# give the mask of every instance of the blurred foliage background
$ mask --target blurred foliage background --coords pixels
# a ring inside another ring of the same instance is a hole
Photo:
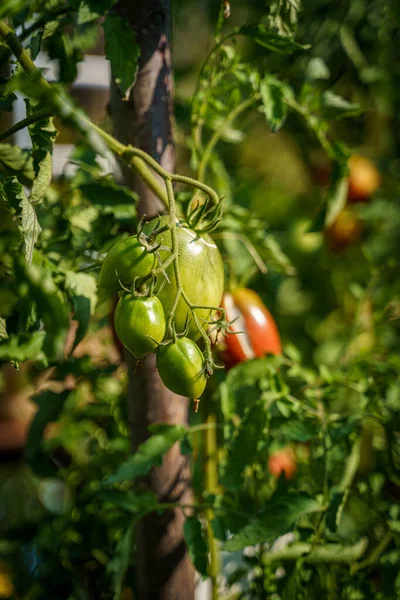
[[[246,23],[263,23],[311,48],[290,54],[269,52],[246,37],[233,38],[219,66],[232,75],[232,88],[215,88],[204,114],[203,137],[209,142],[229,107],[248,97],[253,69],[275,76],[290,87],[309,116],[285,109],[283,128],[274,132],[259,103],[225,128],[211,156],[206,178],[226,200],[226,226],[214,235],[224,255],[229,283],[255,288],[273,314],[296,371],[281,378],[302,399],[304,385],[333,398],[340,425],[328,440],[336,448],[330,461],[331,511],[341,503],[334,494],[350,452],[348,438],[363,431],[379,455],[371,471],[386,476],[363,482],[353,501],[353,511],[366,517],[362,523],[349,517],[348,527],[332,537],[324,531],[324,541],[356,540],[373,526],[366,510],[374,493],[378,524],[371,537],[391,551],[382,569],[350,574],[347,568],[320,566],[318,578],[311,567],[289,568],[281,590],[276,570],[265,566],[258,541],[242,558],[242,543],[232,544],[235,565],[224,569],[220,593],[227,598],[312,598],[329,593],[331,598],[399,598],[398,557],[392,544],[399,536],[399,480],[400,197],[399,118],[400,112],[400,4],[394,0],[306,1],[298,12],[298,2],[232,1],[224,28],[229,31]],[[0,347],[0,359],[21,363],[18,372],[7,363],[1,370],[0,598],[94,598],[101,588],[103,598],[133,598],[134,566],[128,562],[133,541],[126,519],[146,513],[145,503],[98,494],[101,480],[116,470],[129,453],[129,430],[125,395],[127,376],[110,327],[109,304],[96,296],[95,277],[101,260],[118,235],[136,228],[135,197],[128,189],[104,176],[93,151],[80,142],[70,160],[79,167],[72,178],[66,175],[53,182],[37,211],[42,230],[32,263],[57,283],[48,308],[31,308],[31,295],[24,295],[22,283],[33,285],[39,306],[44,287],[16,256],[11,260],[19,285],[5,279],[0,287],[2,314],[19,350]],[[194,175],[198,169],[192,99],[203,62],[212,47],[220,6],[218,1],[173,2],[173,53],[178,171]],[[318,471],[326,440],[319,437],[317,419],[295,434],[286,424],[303,416],[298,406],[287,408],[282,399],[281,413],[272,415],[272,447],[296,443],[299,476],[295,486],[264,476],[268,449],[253,448],[259,453],[251,475],[226,471],[221,480],[225,490],[224,501],[256,513],[278,490],[317,497],[323,487],[320,474],[310,473],[310,463]],[[329,119],[329,139],[346,143],[352,154],[367,157],[380,173],[380,185],[367,201],[347,205],[352,220],[351,237],[338,241],[328,229],[322,230],[320,212],[327,192],[331,163],[310,123],[311,117],[320,133]],[[235,411],[243,417],[253,435],[261,413],[246,414],[244,404],[270,388],[273,377],[265,362],[262,378],[253,366],[241,365],[228,374],[219,371],[210,383],[204,411],[214,410],[227,429],[220,439],[220,460],[237,460],[228,435],[241,428],[231,416]],[[59,72],[66,89],[74,78],[74,64],[86,53],[103,53],[102,28],[94,21],[73,30],[67,19],[56,35],[43,40],[43,47],[66,67]],[[67,361],[57,365],[41,347],[41,330],[27,338],[18,330],[32,331],[42,309],[54,356],[68,335],[69,347],[77,346]],[[101,125],[110,128],[106,97],[81,91],[74,98]],[[199,435],[193,459],[195,492],[200,498],[204,491],[204,449]],[[1,206],[2,255],[19,235]],[[269,271],[262,274],[243,243],[229,235],[233,230],[247,236]],[[365,413],[386,426],[386,436],[365,424]],[[20,453],[32,414],[35,418],[24,460]],[[9,1],[16,27],[28,17],[26,8],[17,11]],[[83,310],[84,317],[71,333],[70,310]],[[227,508],[225,530],[239,531],[244,522],[233,521]],[[35,2],[30,11],[45,12],[54,7],[51,2]],[[76,140],[60,123],[58,142]],[[303,541],[315,525],[311,519],[300,532]],[[8,175],[13,171],[2,153],[1,170]],[[192,425],[199,425],[207,416],[202,410]],[[6,97],[0,106],[5,123],[7,115]],[[315,385],[309,372],[323,375]],[[382,406],[382,398],[389,398],[390,410]],[[26,166],[26,176],[32,180],[32,167]],[[238,498],[237,485],[243,485],[243,497]],[[46,320],[46,310],[58,318]]]

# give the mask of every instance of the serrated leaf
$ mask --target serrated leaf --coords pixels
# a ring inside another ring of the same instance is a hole
[[[248,523],[237,533],[227,540],[224,545],[224,550],[232,552],[241,550],[247,546],[261,543],[270,542],[291,530],[295,524],[302,516],[319,510],[320,506],[317,501],[303,494],[298,494],[270,502],[264,507],[263,512],[260,516],[250,519]]]
[[[31,181],[34,177],[34,173],[32,157],[28,152],[23,150],[16,146],[10,144],[0,143],[0,170],[5,172],[8,177],[14,175],[18,178],[22,176],[27,180]]]
[[[204,532],[202,524],[196,516],[186,518],[184,525],[184,536],[188,551],[193,564],[202,577],[206,579],[208,572],[208,547],[206,533]]]
[[[32,261],[34,248],[41,230],[35,210],[30,201],[26,196],[23,187],[16,177],[10,177],[5,180],[4,184],[0,186],[6,197],[8,202],[16,211],[21,225],[24,242],[25,258],[29,265]]]
[[[247,25],[243,26],[238,30],[238,34],[248,37],[258,44],[274,52],[283,53],[291,53],[295,51],[309,49],[310,45],[302,45],[296,42],[291,38],[280,35],[277,33],[268,29],[263,24],[259,24],[255,25]]]
[[[270,75],[266,75],[260,83],[260,91],[263,110],[268,124],[273,132],[277,132],[282,127],[287,115],[287,107],[285,100],[286,86],[276,78]]]
[[[138,477],[146,475],[152,467],[161,465],[164,456],[169,449],[179,440],[185,435],[186,429],[180,426],[165,426],[164,431],[153,435],[147,440],[139,446],[137,450],[130,458],[120,465],[116,472],[108,477],[103,481],[104,485],[110,485],[127,481],[131,481]]]
[[[48,455],[44,452],[41,446],[45,429],[50,422],[57,420],[70,393],[70,390],[66,390],[60,394],[47,390],[33,398],[39,408],[31,424],[28,434],[25,450],[25,459],[34,472],[41,477],[50,477],[56,475],[57,469],[55,465]]]
[[[130,26],[127,19],[123,18],[116,14],[108,14],[103,24],[105,39],[105,54],[111,65],[112,75],[118,86],[123,98],[127,99],[131,88],[134,85],[138,68],[138,61],[140,54],[140,50],[136,40],[136,35]]]
[[[30,196],[30,202],[35,205],[42,200],[52,179],[52,159],[53,145],[58,133],[53,122],[53,117],[47,117],[32,124],[28,128],[32,143],[32,156],[35,175]],[[27,111],[27,115],[30,116],[40,108],[38,103],[26,100]]]

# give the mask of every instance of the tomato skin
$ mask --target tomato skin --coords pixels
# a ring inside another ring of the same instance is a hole
[[[200,235],[180,222],[177,222],[177,231],[180,274],[183,288],[191,303],[198,305],[215,306],[220,306],[224,285],[224,274],[222,258],[216,245],[209,235]],[[174,315],[176,332],[183,332],[187,321],[191,321],[187,335],[191,339],[195,340],[199,339],[200,335],[196,326],[192,319],[192,315],[184,300],[180,298]],[[166,270],[169,280],[161,291],[156,294],[163,304],[166,318],[172,307],[177,290],[173,263]],[[171,247],[171,232],[167,231],[157,236],[156,242],[164,246]],[[211,311],[207,309],[196,309],[196,313],[203,325],[202,319],[208,319]],[[159,219],[154,219],[145,226],[144,232],[150,233]],[[170,252],[160,251],[162,262],[170,256]],[[168,223],[169,217],[163,216],[160,223],[161,227]],[[160,275],[159,284],[164,280],[164,276]]]
[[[115,293],[121,290],[118,278],[127,287],[131,285],[136,277],[147,277],[156,266],[156,255],[147,252],[145,248],[140,244],[136,236],[131,236],[116,243],[110,250],[103,261],[98,282],[98,287],[105,289],[111,293]],[[116,270],[119,273],[117,279]]]
[[[350,173],[349,178],[348,201],[350,203],[367,202],[380,186],[381,180],[380,174],[372,162],[368,158],[355,154],[349,158],[349,169]]]
[[[325,236],[331,250],[338,253],[342,251],[350,245],[357,241],[359,239],[362,232],[362,224],[357,219],[350,208],[344,208],[338,215],[335,220],[325,231]]]
[[[161,378],[165,386],[176,394],[186,397],[196,399],[200,397],[204,390],[206,385],[207,379],[204,369],[204,357],[197,344],[187,337],[182,337],[175,342],[167,345],[160,346],[157,353],[157,368]]]
[[[164,313],[162,305],[158,298],[153,296],[148,298],[136,297],[130,294],[125,294],[119,301],[114,314],[114,324],[116,333],[119,339],[126,348],[138,359],[140,359],[150,352],[156,352],[158,345],[156,342],[161,342],[164,337],[166,329],[166,325]]]
[[[293,450],[290,446],[288,446],[270,454],[268,460],[268,469],[272,476],[279,477],[283,472],[286,479],[289,480],[293,478],[296,472],[297,468],[296,463],[295,454]]]
[[[236,321],[230,326],[230,331],[239,333],[225,336],[226,350],[226,355],[221,356],[227,367],[268,353],[278,355],[282,353],[281,339],[275,321],[257,293],[250,289],[244,288],[238,288],[231,293],[226,292],[223,297],[221,307],[225,309],[227,321],[230,321],[238,317]]]

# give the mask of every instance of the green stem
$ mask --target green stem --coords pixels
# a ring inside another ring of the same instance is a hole
[[[52,112],[47,109],[41,109],[29,116],[15,124],[11,127],[4,131],[0,133],[0,142],[6,139],[22,129],[36,122],[49,117],[52,116]]]
[[[217,420],[215,414],[210,413],[207,418],[207,424],[208,428],[206,431],[205,440],[206,462],[206,477],[205,481],[207,494],[211,495],[216,494],[218,483],[217,450],[218,452],[217,439]],[[220,561],[219,550],[213,532],[211,522],[213,518],[213,513],[212,509],[207,509],[205,514],[207,522],[207,531],[210,549],[210,564],[209,573],[212,585],[212,600],[218,600],[218,586],[217,579],[220,568]]]
[[[294,543],[281,550],[264,554],[263,559],[265,563],[280,561],[294,561],[300,559],[308,563],[331,563],[344,564],[356,562],[365,552],[368,546],[368,538],[364,537],[351,546],[343,546],[340,544],[329,544],[313,547],[312,543],[302,542]]]
[[[379,558],[393,539],[393,535],[391,531],[387,531],[385,535],[381,540],[377,546],[375,547],[367,558],[359,563],[354,565],[351,570],[351,574],[355,574],[359,570],[372,566],[377,563]]]
[[[171,178],[167,178],[165,182],[167,193],[169,206],[171,237],[171,244],[172,254],[176,256],[174,263],[174,272],[176,284],[176,292],[173,304],[169,313],[167,323],[167,330],[169,334],[173,336],[175,341],[176,334],[173,330],[172,326],[172,322],[182,291],[182,286],[179,267],[178,248],[178,240],[176,226],[176,212],[174,192]]]
[[[204,181],[207,166],[211,155],[215,146],[222,136],[226,126],[232,123],[240,114],[246,110],[260,98],[260,94],[256,93],[250,98],[249,98],[238,105],[228,114],[219,128],[214,133],[207,145],[199,165],[198,174],[198,179],[200,182]]]

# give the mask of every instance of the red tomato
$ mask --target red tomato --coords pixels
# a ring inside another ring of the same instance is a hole
[[[232,334],[225,337],[226,350],[221,357],[228,368],[238,363],[269,353],[277,355],[282,353],[281,339],[275,321],[257,293],[252,290],[244,288],[238,288],[231,293],[227,292],[223,295],[222,306],[226,312],[227,321],[237,320],[229,327]],[[235,334],[232,332],[242,332]]]
[[[292,448],[288,446],[274,452],[269,456],[268,461],[268,468],[271,475],[279,477],[283,472],[287,480],[292,479],[297,469],[296,464],[295,454]]]
[[[381,181],[380,174],[372,162],[368,159],[362,156],[355,154],[349,158],[349,178],[348,201],[350,203],[364,202],[368,201],[371,195],[379,188]]]

